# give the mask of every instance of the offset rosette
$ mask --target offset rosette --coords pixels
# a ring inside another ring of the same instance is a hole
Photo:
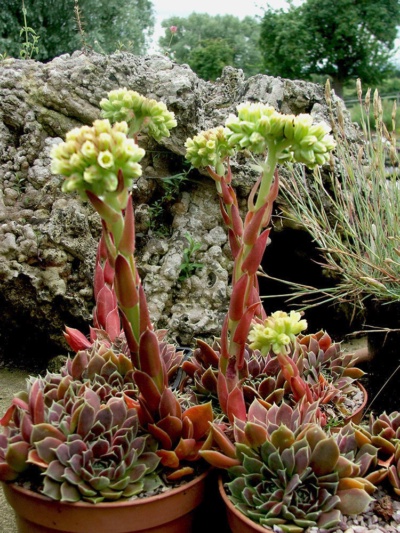
[[[158,141],[163,137],[169,137],[171,129],[177,126],[174,113],[169,111],[164,103],[149,99],[136,92],[125,88],[114,90],[109,93],[107,98],[102,99],[100,103],[102,110],[102,116],[113,123],[123,121],[127,122],[129,129],[129,134],[134,135],[139,131],[147,133]]]
[[[128,127],[127,122],[120,122],[112,126],[108,120],[96,120],[92,127],[86,126],[74,129],[66,134],[66,141],[54,147],[52,151],[52,171],[56,174],[61,174],[66,177],[62,187],[63,192],[70,192],[76,190],[85,198],[87,190],[99,197],[114,193],[131,186],[134,180],[141,176],[142,170],[139,161],[143,158],[145,151],[137,146],[134,140],[127,137]],[[122,188],[119,181],[122,177],[123,181]]]

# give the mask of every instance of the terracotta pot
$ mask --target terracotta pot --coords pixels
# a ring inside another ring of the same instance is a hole
[[[360,423],[363,418],[368,399],[368,394],[364,386],[359,382],[357,382],[357,386],[360,388],[364,395],[362,404],[353,412],[353,414],[345,419],[345,424],[352,422],[355,424],[360,424]]]
[[[72,504],[54,501],[44,496],[16,485],[3,483],[3,489],[7,500],[14,510],[19,533],[171,533],[191,533],[194,510],[203,501],[205,482],[207,471],[195,479],[183,485],[158,495],[147,498],[95,504],[80,502]]]
[[[219,491],[226,508],[228,523],[232,533],[264,533],[269,532],[273,533],[273,530],[267,527],[262,527],[261,525],[257,524],[240,512],[232,503],[225,492],[223,478],[219,475],[218,482]]]
[[[343,423],[339,425],[330,427],[330,432],[336,433],[340,431],[344,426],[350,422],[352,422],[357,425],[362,421],[365,411],[368,400],[368,393],[363,385],[359,382],[357,382],[357,386],[361,389],[364,395],[362,404],[354,411],[352,415],[344,419]]]

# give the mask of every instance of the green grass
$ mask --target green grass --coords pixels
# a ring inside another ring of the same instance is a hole
[[[392,128],[392,120],[393,106],[394,100],[390,99],[383,99],[382,102],[382,120],[389,132]],[[349,111],[351,116],[351,120],[357,123],[361,128],[365,119],[365,111],[362,104],[359,103],[351,107],[349,107]],[[396,125],[395,132],[398,137],[400,134],[400,106],[396,111],[395,118],[395,123]],[[374,110],[370,109],[369,120],[371,129],[376,130],[376,122],[373,111]]]
[[[384,107],[377,90],[372,98],[369,90],[363,98],[361,84],[358,84],[358,92],[362,135],[358,145],[348,140],[344,126],[342,113],[338,110],[339,121],[333,119],[333,111],[331,107],[331,120],[337,144],[330,171],[315,170],[312,176],[307,175],[302,167],[294,166],[289,176],[282,179],[281,191],[288,207],[281,216],[303,227],[309,232],[323,256],[324,268],[332,273],[337,283],[322,290],[293,284],[293,298],[300,298],[304,308],[331,301],[345,301],[353,303],[356,307],[362,307],[365,298],[373,298],[385,303],[400,301],[400,191],[395,118],[399,115],[395,107],[391,113],[389,127],[385,124]],[[388,173],[388,165],[398,170],[392,173]],[[328,96],[328,106],[333,104]]]

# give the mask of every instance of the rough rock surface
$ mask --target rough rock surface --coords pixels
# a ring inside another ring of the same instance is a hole
[[[0,328],[0,361],[6,358],[32,365],[34,361],[45,362],[49,357],[67,351],[61,334],[64,324],[87,331],[93,304],[91,282],[100,224],[92,210],[78,199],[60,192],[60,177],[51,175],[49,153],[52,145],[60,141],[72,127],[88,124],[100,116],[98,103],[112,88],[125,87],[163,101],[177,115],[178,127],[160,145],[143,139],[148,152],[144,164],[144,177],[140,179],[135,190],[139,260],[153,319],[158,327],[169,327],[171,338],[187,346],[195,336],[210,337],[218,333],[227,306],[228,284],[231,261],[225,232],[222,227],[214,186],[207,177],[192,173],[168,202],[167,222],[169,234],[163,237],[149,225],[154,200],[161,197],[160,178],[170,177],[182,171],[185,139],[201,130],[221,124],[238,103],[249,100],[269,103],[284,112],[301,113],[308,112],[323,120],[328,118],[321,86],[260,75],[245,80],[241,72],[228,67],[216,83],[202,81],[185,65],[178,66],[163,56],[138,57],[128,54],[106,56],[76,52],[72,56],[64,55],[47,64],[10,59],[0,62],[0,305],[3,313]],[[184,249],[187,245],[186,232],[203,245],[194,258],[205,265],[183,282],[178,280]],[[238,191],[245,197],[254,178],[244,160],[236,162]]]

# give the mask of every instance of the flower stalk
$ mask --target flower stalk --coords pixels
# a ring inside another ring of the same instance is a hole
[[[53,160],[52,167],[53,172],[63,174],[66,178],[62,188],[64,192],[78,191],[82,197],[90,202],[102,219],[103,231],[103,247],[105,244],[107,268],[113,270],[111,294],[108,294],[108,302],[112,301],[114,291],[121,316],[123,327],[136,369],[141,369],[140,353],[140,340],[143,333],[153,329],[149,317],[146,301],[134,258],[135,246],[135,228],[132,198],[130,191],[133,181],[141,176],[142,172],[140,162],[146,152],[136,144],[139,131],[147,132],[157,140],[170,135],[169,130],[176,126],[174,115],[166,109],[165,104],[148,99],[132,91],[121,89],[109,93],[108,97],[100,102],[105,119],[95,121],[92,127],[85,126],[68,133],[65,142],[54,148],[52,155]]]
[[[232,281],[233,289],[229,310],[222,330],[220,368],[222,375],[219,379],[219,398],[227,410],[229,402],[222,399],[233,393],[236,397],[240,371],[243,367],[246,342],[253,319],[264,320],[266,316],[260,300],[257,273],[268,243],[273,203],[278,193],[279,181],[276,169],[278,163],[288,160],[304,163],[311,168],[326,163],[335,144],[329,133],[330,129],[326,124],[314,124],[310,115],[282,115],[269,105],[245,103],[238,106],[236,115],[229,116],[224,127],[219,127],[203,132],[186,142],[186,157],[195,169],[205,167],[215,183],[220,200],[221,214],[228,228],[229,241],[234,261]],[[244,220],[240,216],[236,194],[232,186],[232,175],[229,158],[243,149],[249,152],[255,161],[255,166],[261,173],[249,196],[247,213]]]

